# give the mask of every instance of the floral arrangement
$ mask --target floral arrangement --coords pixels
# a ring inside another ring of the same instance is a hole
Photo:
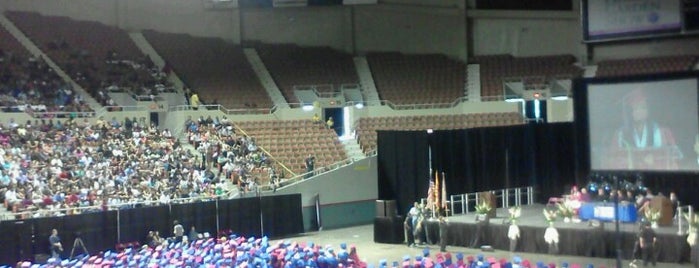
[[[559,203],[557,206],[558,212],[561,217],[566,218],[572,218],[575,214],[575,212],[573,208],[566,202],[562,203]]]
[[[509,220],[511,224],[516,224],[517,219],[521,216],[521,207],[517,206],[516,206],[508,209],[509,216]]]
[[[695,246],[697,242],[697,231],[699,227],[699,215],[696,214],[684,213],[683,214],[688,223],[689,227],[689,234],[687,238],[687,241],[690,246]]]
[[[481,202],[475,206],[476,213],[481,215],[488,214],[492,209],[489,202],[485,201],[483,201]]]
[[[695,231],[699,230],[699,215],[697,214],[691,213],[693,214],[687,213],[683,213],[683,215],[687,221],[690,229],[690,231]]]
[[[546,220],[549,224],[551,224],[556,221],[557,215],[557,211],[553,210],[550,210],[545,208],[543,211],[544,216]]]
[[[656,209],[648,208],[650,209],[645,210],[644,215],[645,219],[652,223],[657,222],[660,218],[660,211]]]
[[[558,233],[556,228],[552,227],[548,227],[545,231],[544,238],[546,243],[549,244],[557,244],[559,241],[559,233]]]

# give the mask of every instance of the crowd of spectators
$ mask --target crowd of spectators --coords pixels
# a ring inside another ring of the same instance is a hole
[[[160,130],[154,125],[147,125],[144,119],[106,120],[99,118],[93,125],[85,119],[72,118],[67,120],[44,119],[22,124],[12,121],[6,125],[0,124],[0,191],[7,208],[28,217],[58,216],[94,210],[98,211],[146,203],[168,203],[176,199],[189,198],[204,199],[225,195],[225,183],[200,162],[205,161],[181,146],[168,129]]]
[[[47,64],[43,58],[39,57],[20,55],[0,49],[0,104],[3,112],[19,112],[36,113],[36,117],[48,117],[44,112],[63,112],[62,117],[67,117],[71,113],[75,116],[90,114],[92,110],[83,99],[81,95],[75,92],[71,84],[60,78]]]
[[[104,106],[113,106],[117,105],[107,93],[112,92],[123,92],[130,93],[136,100],[145,101],[154,100],[155,96],[164,92],[174,92],[174,88],[167,78],[167,70],[163,70],[157,67],[148,56],[143,56],[137,59],[130,59],[121,56],[117,51],[111,50],[102,58],[92,55],[85,49],[72,49],[64,40],[48,43],[49,50],[62,50],[68,56],[64,61],[62,68],[78,83],[85,87],[96,100]]]
[[[225,116],[221,119],[201,116],[195,120],[188,118],[185,122],[185,126],[189,143],[194,147],[201,157],[202,168],[217,170],[220,176],[230,180],[237,185],[242,193],[257,191],[260,184],[271,183],[278,186],[280,176],[277,174],[275,166],[266,153],[259,149],[254,138],[236,133],[235,127]],[[267,178],[262,174],[267,174]]]

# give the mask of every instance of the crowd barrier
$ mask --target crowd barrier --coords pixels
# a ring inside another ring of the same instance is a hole
[[[301,194],[262,196],[232,199],[215,199],[206,201],[147,206],[143,203],[123,204],[119,209],[54,217],[33,218],[4,221],[0,222],[0,260],[1,264],[13,264],[21,260],[33,260],[35,255],[49,254],[49,237],[53,228],[58,230],[65,252],[71,252],[75,245],[76,238],[81,238],[90,253],[113,249],[118,245],[135,241],[144,244],[149,231],[158,231],[162,237],[171,237],[174,219],[178,221],[185,227],[185,233],[189,232],[191,226],[196,226],[196,230],[200,233],[208,232],[214,234],[228,230],[239,235],[259,237],[263,235],[271,237],[282,237],[300,233],[304,231],[301,208]]]

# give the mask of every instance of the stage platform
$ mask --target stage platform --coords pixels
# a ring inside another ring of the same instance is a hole
[[[615,222],[603,222],[603,227],[596,227],[585,221],[565,223],[559,218],[554,225],[559,233],[558,254],[578,256],[609,258],[616,258]],[[506,221],[508,217],[507,209],[497,209],[497,217],[490,220],[488,225],[478,224],[475,220],[475,213],[448,217],[449,225],[448,245],[467,247],[479,247],[487,245],[499,250],[510,250],[510,242],[507,236],[509,225]],[[548,225],[543,215],[544,205],[531,205],[522,207],[522,214],[517,223],[520,228],[520,238],[516,246],[516,252],[543,253],[549,253],[549,246],[544,240],[544,233]],[[690,261],[690,248],[686,241],[687,235],[677,235],[678,227],[674,225],[655,229],[658,237],[658,261],[679,263]],[[633,249],[640,228],[638,223],[620,223],[620,237],[622,252],[625,260],[632,259]],[[427,232],[431,243],[438,243],[438,225],[436,221],[429,221],[427,225]]]

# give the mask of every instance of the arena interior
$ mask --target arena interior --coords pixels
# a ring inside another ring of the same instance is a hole
[[[562,253],[547,254],[542,231],[527,249],[469,247],[450,237],[448,256],[440,252],[437,242],[407,248],[402,237],[384,237],[392,232],[402,233],[402,220],[396,228],[382,226],[380,218],[404,216],[412,204],[432,193],[430,179],[442,177],[442,203],[447,215],[472,219],[479,192],[493,191],[500,218],[507,218],[507,207],[552,204],[574,186],[613,187],[611,178],[667,194],[675,192],[685,213],[698,205],[699,168],[679,166],[658,170],[635,167],[621,172],[599,172],[588,139],[593,113],[593,84],[699,78],[699,1],[640,1],[556,0],[549,1],[485,0],[0,0],[0,189],[5,208],[0,214],[0,263],[13,267],[371,267],[552,267],[615,267],[618,263],[636,265],[628,247],[619,263],[613,242],[603,254],[577,255],[562,247]],[[679,214],[665,231],[681,242],[659,256],[661,267],[689,267],[695,261],[695,247],[683,242],[693,225]],[[196,224],[197,231],[189,242],[172,240],[175,219],[185,227],[185,237]],[[685,160],[696,158],[688,137],[675,135]],[[54,228],[59,232],[64,251],[55,257],[49,239]],[[678,125],[697,119],[677,112],[671,121]],[[86,241],[87,254],[72,242]],[[609,15],[604,25],[596,11]],[[459,196],[467,200],[455,212]],[[386,208],[381,200],[398,200]],[[664,98],[659,92],[648,99]],[[152,238],[156,230],[163,240]]]

